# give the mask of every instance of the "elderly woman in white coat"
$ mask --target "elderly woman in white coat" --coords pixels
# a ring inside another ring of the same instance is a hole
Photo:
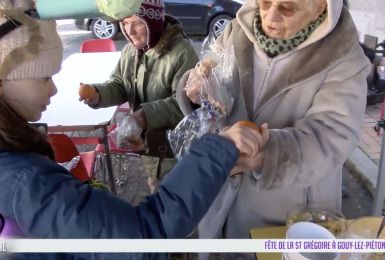
[[[269,129],[269,138],[260,152],[264,159],[260,163],[259,170],[230,179],[200,225],[199,232],[201,237],[210,237],[223,235],[228,238],[247,238],[251,228],[284,223],[287,212],[296,205],[310,201],[317,202],[331,209],[341,210],[342,165],[358,143],[360,130],[364,115],[367,89],[366,78],[369,68],[369,62],[360,48],[358,34],[349,12],[341,0],[246,0],[234,19],[227,27],[217,42],[222,49],[234,45],[236,65],[233,77],[232,87],[235,91],[235,101],[233,110],[227,120],[229,126],[240,120],[250,120],[260,125],[267,122]],[[185,92],[186,80],[197,73],[191,73],[184,76],[179,85],[178,102],[185,114],[191,112],[193,103],[199,103],[200,86],[196,84],[189,84]],[[227,228],[221,229],[225,222]]]

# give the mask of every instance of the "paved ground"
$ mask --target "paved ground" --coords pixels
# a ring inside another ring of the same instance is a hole
[[[135,205],[142,201],[144,197],[150,193],[147,183],[148,174],[145,172],[142,161],[140,158],[123,155],[116,155],[116,154],[112,156],[112,160],[114,167],[114,172],[115,184],[118,196],[126,200]],[[107,184],[108,177],[105,173],[106,171],[99,168],[96,172],[96,178],[101,181]],[[118,168],[120,164],[121,168]]]
[[[361,135],[361,139],[359,147],[368,155],[370,159],[371,159],[377,164],[378,164],[380,157],[382,137],[377,134],[374,130],[374,126],[375,126],[380,117],[381,103],[378,103],[367,107],[366,110],[364,125],[362,126]]]
[[[366,190],[359,179],[348,171],[345,166],[343,169],[343,184],[345,190],[342,203],[342,211],[346,218],[352,219],[358,217],[367,215],[371,215],[372,209],[373,199],[369,192]]]

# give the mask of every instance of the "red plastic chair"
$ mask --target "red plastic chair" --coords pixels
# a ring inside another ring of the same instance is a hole
[[[80,48],[80,52],[84,53],[89,52],[112,52],[116,51],[116,47],[114,41],[111,39],[90,39],[92,40],[87,40],[83,42]]]
[[[64,134],[48,134],[48,140],[54,152],[56,162],[61,163],[70,162],[75,156],[80,156],[80,159],[76,167],[71,170],[73,176],[81,181],[86,181],[90,180],[93,176],[96,157],[96,151],[83,152],[79,153],[74,143],[68,135]]]

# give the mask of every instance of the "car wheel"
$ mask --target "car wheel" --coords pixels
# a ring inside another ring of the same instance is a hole
[[[228,15],[218,15],[211,20],[209,27],[209,33],[213,34],[215,37],[216,38],[223,32],[225,27],[227,23],[233,19],[234,18]]]
[[[98,18],[96,19],[95,19],[91,22],[90,29],[94,37],[100,39],[112,39],[117,35],[119,28],[119,24],[115,23]]]

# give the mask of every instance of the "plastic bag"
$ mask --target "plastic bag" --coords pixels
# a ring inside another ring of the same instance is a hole
[[[57,163],[62,166],[69,172],[77,166],[80,160],[80,156],[77,156],[73,158],[70,160],[72,161],[60,163]]]
[[[141,136],[142,129],[138,125],[135,119],[131,115],[127,115],[109,135],[113,138],[109,139],[114,142],[116,147],[123,149],[131,150],[135,151],[144,149],[144,142]]]
[[[223,50],[219,50],[216,45],[213,37],[210,36],[204,41],[201,53],[202,58],[191,75],[186,83],[186,89],[190,84],[198,82],[201,86],[200,98],[201,102],[201,106],[189,115],[185,116],[183,120],[177,125],[173,131],[169,131],[168,136],[169,142],[175,156],[178,159],[182,158],[187,152],[192,142],[196,139],[207,133],[217,133],[224,127],[224,120],[231,111],[234,101],[233,89],[231,87],[232,74],[234,69],[234,52],[232,46]]]
[[[233,47],[231,46],[225,49],[220,50],[215,43],[215,38],[211,35],[204,40],[202,45],[201,56],[202,58],[197,65],[197,69],[204,79],[206,84],[203,84],[201,91],[201,100],[207,100],[220,112],[225,115],[229,114],[232,108],[234,100],[234,90],[231,88],[232,84],[232,75],[234,68],[235,61]]]

